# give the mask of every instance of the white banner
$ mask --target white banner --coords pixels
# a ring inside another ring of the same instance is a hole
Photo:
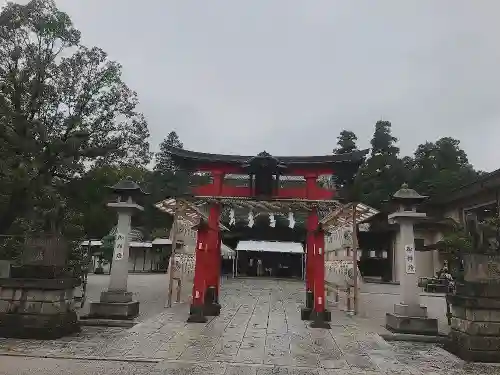
[[[124,256],[124,250],[126,243],[126,236],[122,234],[117,232],[115,236],[114,255],[114,260],[117,261],[122,260]]]
[[[415,251],[413,245],[406,245],[405,248],[405,255],[406,273],[409,274],[415,274],[416,272],[415,259]]]

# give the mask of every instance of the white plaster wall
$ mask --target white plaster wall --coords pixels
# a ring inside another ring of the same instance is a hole
[[[128,270],[129,272],[133,272],[134,270],[134,262],[135,256],[133,248],[130,248],[129,253],[128,266]]]
[[[134,248],[131,253],[134,254],[130,256],[135,256],[137,257],[135,261],[135,272],[140,272],[144,271],[144,249],[142,248]],[[146,265],[146,270],[147,268],[147,263]],[[134,261],[132,258],[132,262]]]
[[[437,249],[432,251],[420,252],[416,252],[416,260],[417,272],[419,277],[434,277],[438,271],[442,268],[442,260],[439,258]],[[423,231],[425,230],[419,230],[415,232],[415,239],[423,239],[426,246],[429,245],[434,244],[439,241],[443,238],[443,233],[433,230]]]

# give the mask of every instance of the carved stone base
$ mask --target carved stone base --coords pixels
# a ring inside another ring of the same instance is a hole
[[[190,308],[190,314],[187,320],[188,323],[206,323],[207,319],[204,314],[204,306],[197,306],[191,305]]]
[[[209,286],[206,290],[205,294],[204,303],[203,310],[204,308],[204,315],[207,316],[219,316],[220,314],[221,305],[218,302],[217,290],[215,286]]]
[[[462,284],[457,284],[456,295],[447,296],[448,302],[452,305],[451,310],[452,315],[451,322],[450,343],[445,347],[464,360],[476,362],[491,362],[500,363],[500,321],[500,281],[491,281],[489,282],[466,282]]]
[[[301,311],[301,320],[311,320],[312,309],[308,308],[302,308]]]
[[[132,296],[133,296],[131,292],[123,291],[102,291],[100,297],[100,302],[105,303],[127,303],[132,302]]]
[[[386,313],[386,328],[392,332],[409,334],[426,335],[431,335],[438,336],[438,323],[437,319],[427,317],[427,307],[416,305],[396,304],[394,307],[394,313]]]
[[[452,329],[450,333],[450,341],[445,346],[446,349],[455,354],[463,360],[473,362],[500,363],[500,351],[496,348],[500,348],[500,338],[498,337],[479,336],[471,335]]]
[[[123,302],[92,302],[90,305],[90,310],[87,318],[96,319],[96,318],[103,319],[127,320],[131,320],[135,318],[139,315],[139,301]]]
[[[218,316],[220,315],[221,305],[217,303],[212,303],[208,304],[205,304],[203,307],[205,316]]]
[[[310,318],[312,321],[310,325],[311,328],[320,328],[329,329],[331,328],[329,323],[331,320],[331,312],[327,310],[325,310],[321,312],[312,311]]]
[[[0,313],[0,337],[9,338],[34,339],[51,340],[58,339],[63,337],[80,331],[77,316],[75,312],[70,312],[61,314],[47,315],[34,315],[12,314]]]
[[[12,279],[0,279],[0,337],[46,339],[56,339],[71,334],[80,330],[74,305],[73,289],[78,281],[74,279]]]
[[[391,331],[396,333],[400,333],[422,335],[429,335],[438,336],[438,323],[437,319],[431,318],[412,317],[406,316],[397,315],[393,313],[386,313],[386,328]]]

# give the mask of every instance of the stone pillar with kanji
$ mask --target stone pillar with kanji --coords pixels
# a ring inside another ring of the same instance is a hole
[[[109,207],[117,212],[118,220],[115,237],[112,263],[111,268],[109,285],[107,290],[100,293],[100,302],[92,302],[90,306],[89,317],[94,318],[119,319],[134,319],[139,313],[139,302],[132,299],[132,293],[127,291],[129,251],[129,238],[131,227],[131,219],[133,214],[139,211],[143,211],[143,207],[136,202],[138,198],[147,194],[129,176],[110,188],[116,197],[115,201],[108,203]]]
[[[414,224],[425,218],[427,214],[417,211],[417,205],[427,198],[419,194],[404,183],[402,188],[395,193],[392,200],[397,206],[397,211],[387,216],[390,224],[398,224],[399,229],[396,235],[395,248],[396,258],[396,268],[400,285],[400,302],[394,305],[394,312],[386,313],[386,326],[389,330],[399,333],[417,334],[438,335],[438,324],[437,319],[428,318],[427,307],[420,304],[420,289],[418,285],[418,273],[415,252]]]

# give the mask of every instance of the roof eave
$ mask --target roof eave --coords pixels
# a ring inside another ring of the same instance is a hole
[[[181,165],[220,164],[227,164],[232,165],[236,164],[241,165],[254,157],[252,156],[216,154],[197,152],[169,146],[168,151],[173,159]],[[309,156],[276,156],[275,158],[284,164],[297,166],[314,165],[337,165],[341,164],[358,165],[362,164],[369,150],[360,150],[351,153],[335,155]]]

